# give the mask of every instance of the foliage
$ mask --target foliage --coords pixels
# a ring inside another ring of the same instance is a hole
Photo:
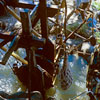
[[[98,37],[97,42],[100,43],[100,32],[95,32],[95,35],[97,39]]]
[[[94,1],[96,2],[93,2],[92,6],[98,10],[100,10],[100,2],[96,1],[98,2]]]
[[[95,36],[100,38],[100,32],[95,32]]]
[[[85,37],[89,37],[88,36],[87,32],[88,28],[87,24],[84,24],[77,33]],[[72,31],[73,31],[80,25],[78,24],[80,23],[76,22],[72,24],[69,24],[67,27],[67,29],[68,29]],[[67,33],[69,34],[68,31]]]

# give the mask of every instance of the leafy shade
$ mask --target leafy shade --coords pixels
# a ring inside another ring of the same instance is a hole
[[[89,37],[89,34],[87,34],[88,27],[87,24],[84,24],[77,33],[85,37]],[[80,23],[76,22],[75,23],[67,25],[67,29],[73,31],[80,25],[78,24]],[[66,33],[69,34],[69,32]]]
[[[100,32],[95,32],[95,35],[97,39],[97,42],[100,43]]]
[[[98,10],[100,10],[100,2],[95,2],[97,1],[93,2],[92,6],[96,8]]]

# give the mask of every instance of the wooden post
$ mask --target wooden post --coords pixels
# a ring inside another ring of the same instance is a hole
[[[26,11],[25,13],[25,11],[20,13],[21,17],[22,27],[22,35],[25,36],[31,36],[32,35],[31,32],[32,28],[31,21],[30,17],[29,12]]]
[[[43,38],[46,38],[44,39],[48,40],[48,31],[47,18],[47,13],[46,0],[39,0],[40,2],[40,10],[39,14],[42,16],[40,16],[41,26],[41,31]]]
[[[31,57],[31,52],[30,48],[27,48],[26,50],[28,61],[29,62],[28,65],[28,72],[29,70],[28,77],[28,83],[29,81],[28,88],[28,96],[29,100],[31,100],[31,61],[30,63]]]
[[[32,28],[31,21],[30,17],[29,12],[24,12],[26,11],[20,13],[21,17],[22,27],[22,37],[26,38],[22,41],[26,41],[24,40],[28,38],[26,37],[30,37],[31,40],[31,37],[29,36],[32,36],[31,30]],[[28,59],[28,63],[29,75],[28,74],[29,78],[28,80],[29,80],[28,92],[29,96],[29,100],[31,100],[31,76],[32,62],[32,56],[33,56],[31,52],[33,51],[31,51],[30,42],[29,45],[25,44],[27,45],[26,48],[27,55]],[[30,40],[26,40],[27,42]]]

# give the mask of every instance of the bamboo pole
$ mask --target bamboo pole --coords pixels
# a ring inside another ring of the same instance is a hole
[[[31,31],[35,36],[39,37],[43,36],[37,32],[33,29]]]
[[[6,7],[8,11],[11,15],[12,15],[20,22],[21,22],[21,18],[8,6]]]
[[[61,49],[62,48],[60,48],[57,53],[54,59],[54,63],[58,63],[56,62],[58,61]]]
[[[61,49],[64,49],[60,47],[58,50],[58,51],[55,57],[54,62],[55,63],[57,64],[61,53]],[[57,76],[56,72],[54,72],[53,77],[53,86],[55,84]]]
[[[24,59],[20,57],[20,56],[13,52],[12,55],[12,56],[24,64],[29,64],[27,63],[29,62]],[[0,48],[2,49],[2,50],[6,52],[7,50],[4,46]]]

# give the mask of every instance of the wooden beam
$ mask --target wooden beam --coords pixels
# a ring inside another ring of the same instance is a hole
[[[25,3],[21,2],[19,2],[15,4],[11,4],[7,5],[10,6],[22,8],[27,8],[32,9],[36,6],[32,3],[28,3],[24,2]]]
[[[14,35],[9,35],[0,33],[0,39],[11,41],[14,37]]]

